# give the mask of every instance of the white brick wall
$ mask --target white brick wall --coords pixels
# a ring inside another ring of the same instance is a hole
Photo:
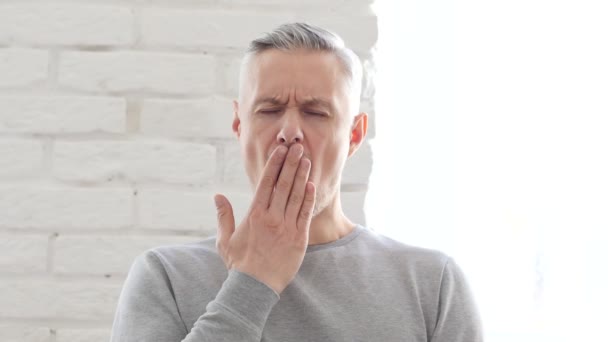
[[[173,94],[185,94],[198,95],[212,93],[215,85],[214,75],[215,65],[215,59],[208,56],[177,53],[142,52],[122,51],[102,52],[78,51],[60,53],[59,60],[59,85],[70,89],[104,93],[131,92],[139,93],[143,92]]]
[[[0,233],[0,251],[2,251],[0,258],[0,272],[5,273],[18,273],[22,274],[33,273],[44,273],[47,268],[47,250],[49,237],[42,235],[23,234],[15,235],[17,234]]]
[[[0,42],[15,44],[27,44],[57,46],[70,45],[81,47],[87,46],[110,45],[118,46],[132,44],[134,40],[133,10],[127,7],[89,6],[76,6],[69,4],[8,4],[0,6]]]
[[[0,229],[6,229],[10,231],[17,229],[24,231],[29,230],[49,230],[58,231],[67,230],[102,229],[120,229],[132,226],[132,212],[133,190],[126,187],[102,188],[83,187],[55,186],[40,185],[33,182],[27,186],[0,186]]]
[[[255,11],[225,10],[188,10],[149,9],[142,12],[141,19],[143,44],[147,46],[186,47],[202,47],[243,48],[261,32],[269,31],[286,21],[293,21],[293,15],[286,13],[271,14]]]
[[[50,328],[40,327],[33,327],[24,323],[18,324],[0,323],[0,340],[4,342],[50,342],[52,332]]]
[[[121,283],[110,279],[82,279],[74,278],[58,279],[34,277],[7,278],[0,282],[0,317],[23,319],[71,319],[83,321],[110,321],[114,312],[116,302],[120,293]]]
[[[215,174],[216,154],[213,145],[182,142],[169,142],[158,139],[153,141],[141,141],[137,140],[121,142],[95,140],[83,141],[55,142],[53,158],[53,174],[57,179],[69,181],[104,182],[110,181],[114,178],[124,179],[135,182],[157,181],[167,183],[200,184],[211,181]]]
[[[125,118],[126,104],[125,98],[70,96],[40,96],[23,94],[16,96],[0,96],[0,133],[46,133],[50,134],[71,133],[113,132],[118,133],[124,132],[126,128]]]
[[[55,253],[53,261],[53,273],[68,275],[74,274],[101,275],[126,275],[133,260],[140,252],[156,246],[186,243],[193,241],[192,237],[162,236],[126,236],[122,235],[114,236],[101,235],[89,236],[65,236],[61,235],[56,238],[55,245]]]
[[[215,211],[212,196],[219,191],[231,198],[238,221],[245,214],[252,196],[237,143],[231,131],[232,100],[237,94],[238,70],[241,52],[249,40],[285,21],[304,20],[336,30],[366,62],[366,72],[372,72],[371,49],[377,37],[376,18],[369,7],[372,0],[252,1],[236,0],[66,1],[2,1],[0,12],[0,341],[39,342],[107,341],[119,292],[134,257],[150,247],[195,241],[215,233]],[[344,178],[343,204],[348,215],[358,222],[366,222],[362,210],[372,157],[368,143],[348,162]],[[373,134],[373,85],[366,83],[363,107],[371,113],[370,126]]]
[[[0,156],[3,156],[0,160],[0,177],[5,179],[31,176],[41,171],[43,160],[43,144],[39,141],[34,141],[22,139],[9,139],[5,140],[0,140]]]
[[[201,137],[210,138],[232,138],[234,135],[230,128],[233,116],[225,110],[232,107],[232,99],[221,97],[211,97],[198,100],[172,100],[152,99],[144,101],[141,113],[141,132],[147,136],[161,136],[195,138]]]
[[[59,328],[56,333],[56,342],[106,342],[110,340],[111,331],[107,329],[63,329]]]
[[[48,75],[49,52],[44,50],[21,48],[13,47],[15,48],[0,48],[0,88],[9,87],[18,87],[36,84],[45,81]]]

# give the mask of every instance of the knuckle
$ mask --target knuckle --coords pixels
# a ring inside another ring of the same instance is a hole
[[[274,181],[274,177],[270,175],[266,174],[261,179],[260,183],[265,186],[267,186],[269,187],[273,185]]]
[[[296,178],[299,182],[303,182],[307,177],[307,170],[304,169],[300,167],[297,172],[296,174]]]
[[[308,208],[302,208],[300,211],[300,218],[306,220],[310,217],[312,213],[312,209],[307,207]]]
[[[302,202],[303,198],[300,194],[294,193],[290,194],[289,203],[294,205],[298,205]]]
[[[276,186],[278,190],[282,191],[286,191],[290,190],[291,186],[291,183],[288,181],[284,179],[279,179]]]
[[[251,211],[249,214],[249,220],[252,221],[258,221],[262,219],[264,215],[264,212],[260,210],[251,210]]]
[[[270,215],[264,220],[264,222],[266,227],[272,230],[276,230],[280,229],[283,223],[283,221],[281,218]]]
[[[290,158],[287,160],[287,164],[290,166],[295,168],[299,166],[300,162],[300,158],[294,157],[295,158]]]

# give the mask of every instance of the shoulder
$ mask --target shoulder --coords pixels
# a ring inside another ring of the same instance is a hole
[[[389,254],[394,257],[406,258],[409,260],[416,262],[445,264],[451,258],[446,254],[439,250],[421,247],[405,243],[394,239],[376,231],[370,228],[365,228],[361,235],[362,241],[363,243],[379,253]]]
[[[216,270],[223,271],[223,262],[216,249],[215,245],[216,237],[212,236],[201,240],[188,243],[165,245],[159,246],[145,250],[136,259],[134,265],[147,268],[153,271],[165,273],[169,276],[177,274],[185,274],[195,272],[212,271]]]
[[[421,247],[401,242],[380,233],[369,228],[365,228],[362,233],[358,242],[359,248],[366,257],[383,266],[392,269],[396,272],[408,277],[436,279],[440,279],[445,268],[451,262],[452,258],[442,251],[434,249]]]
[[[212,258],[218,256],[215,244],[216,239],[215,235],[202,240],[179,244],[163,245],[148,249],[142,254],[148,256],[153,255],[159,259],[168,261],[175,260],[180,260],[194,258]]]

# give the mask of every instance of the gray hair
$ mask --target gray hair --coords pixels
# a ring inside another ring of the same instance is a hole
[[[326,51],[335,54],[340,61],[348,77],[352,92],[353,101],[356,105],[357,112],[361,90],[362,76],[362,69],[361,62],[357,55],[350,49],[346,47],[343,40],[336,34],[323,28],[305,23],[289,23],[279,26],[270,33],[266,33],[261,37],[254,40],[250,43],[242,62],[239,83],[241,88],[244,77],[244,71],[246,70],[251,58],[265,51],[273,49],[287,51],[291,51],[299,49],[314,51]]]

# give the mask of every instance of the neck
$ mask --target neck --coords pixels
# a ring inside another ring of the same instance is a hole
[[[323,208],[311,221],[309,237],[309,245],[323,244],[338,240],[351,232],[355,226],[344,214],[342,210],[339,193],[337,194],[327,207]]]

